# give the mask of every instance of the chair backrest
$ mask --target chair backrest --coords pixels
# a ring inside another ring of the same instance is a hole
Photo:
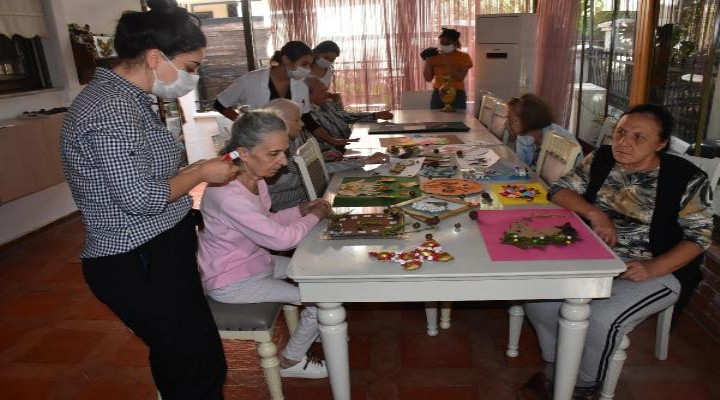
[[[494,135],[504,143],[507,143],[509,133],[507,131],[507,107],[506,103],[498,101],[495,104],[493,108],[493,113],[491,123],[489,129]]]
[[[313,200],[322,196],[328,184],[329,177],[319,145],[315,138],[309,138],[303,145],[298,148],[297,153],[293,158],[298,167],[309,199]]]
[[[432,90],[425,90],[421,91],[407,91],[402,93],[401,105],[401,109],[429,109],[432,95]]]
[[[551,131],[543,139],[536,169],[540,178],[544,180],[547,184],[552,184],[571,170],[575,164],[577,158],[581,151],[581,145],[574,141]]]
[[[491,125],[495,107],[496,103],[500,101],[492,96],[487,95],[482,98],[481,107],[479,113],[479,119],[482,124],[489,129]]]
[[[715,190],[720,179],[720,157],[711,158],[707,158],[699,157],[683,154],[678,154],[679,156],[684,158],[688,160],[701,169],[707,173],[710,184],[711,190]]]
[[[614,130],[616,125],[618,121],[615,118],[608,116],[604,121],[601,127],[595,146],[595,148],[599,148],[600,146],[608,144],[612,144],[612,139]]]

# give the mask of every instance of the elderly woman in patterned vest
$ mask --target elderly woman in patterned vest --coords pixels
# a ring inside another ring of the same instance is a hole
[[[699,269],[704,252],[709,246],[712,227],[711,192],[706,173],[684,159],[666,153],[674,120],[668,111],[658,105],[644,104],[633,107],[622,115],[615,129],[612,146],[604,146],[584,159],[581,165],[557,182],[550,190],[548,195],[554,203],[576,212],[588,222],[601,239],[611,246],[617,255],[626,261],[627,270],[614,281],[611,298],[592,300],[586,342],[574,395],[576,399],[592,398],[603,380],[608,361],[626,333],[646,318],[674,304],[678,311],[685,305],[701,278]],[[553,373],[560,302],[526,302],[525,310],[537,333],[544,360],[548,363],[544,374],[536,374],[521,390],[519,397],[527,399],[551,398],[549,381]]]

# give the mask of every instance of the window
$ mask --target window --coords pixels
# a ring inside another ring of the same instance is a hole
[[[47,88],[51,86],[47,67],[41,42],[38,37],[27,39],[16,35],[11,38],[0,34],[0,94],[13,93]]]

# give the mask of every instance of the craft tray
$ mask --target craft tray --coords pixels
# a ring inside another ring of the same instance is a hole
[[[329,220],[325,229],[321,236],[322,239],[375,239],[379,238],[392,239],[400,239],[405,237],[404,217],[401,213],[396,217],[389,214],[382,213],[378,214],[351,214],[333,217]],[[396,227],[400,226],[399,230],[389,233],[385,230],[390,227]]]
[[[333,201],[333,207],[375,207],[392,205],[418,197],[422,195],[418,178],[414,177],[390,176],[367,176],[363,177],[344,177],[340,188],[347,183],[362,181],[372,184],[378,184],[386,189],[379,190],[377,195],[370,195],[350,196],[337,194]],[[414,195],[408,194],[412,191]],[[387,180],[392,178],[392,182]],[[408,185],[413,182],[413,186]]]

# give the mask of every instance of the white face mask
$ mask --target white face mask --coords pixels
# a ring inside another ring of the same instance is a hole
[[[311,72],[310,68],[302,67],[297,67],[293,70],[292,70],[288,68],[288,74],[291,79],[300,80],[302,80],[308,76]]]
[[[199,75],[195,74],[191,74],[186,71],[178,69],[163,53],[161,53],[167,61],[177,72],[177,77],[175,81],[169,83],[161,81],[158,79],[156,71],[154,69],[155,79],[151,93],[155,95],[167,99],[175,99],[184,96],[195,88],[199,80]]]
[[[322,57],[318,57],[317,59],[316,57],[315,63],[321,68],[329,68],[334,63]]]
[[[516,141],[522,144],[522,145],[529,146],[533,145],[535,143],[535,139],[533,136],[527,135],[519,135],[516,137]]]
[[[455,50],[455,46],[451,44],[452,45],[440,45],[439,48],[442,53],[450,53]]]

